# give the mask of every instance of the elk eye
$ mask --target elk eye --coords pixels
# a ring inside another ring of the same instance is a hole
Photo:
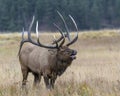
[[[66,52],[69,54],[72,52],[68,50]]]
[[[61,52],[64,52],[66,50],[61,50]]]
[[[70,51],[67,51],[67,53],[70,53]]]

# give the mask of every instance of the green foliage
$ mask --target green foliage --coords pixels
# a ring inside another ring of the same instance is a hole
[[[119,27],[120,23],[120,10],[119,12],[120,6],[120,0],[0,0],[0,31],[21,31],[22,27],[26,27],[25,28],[27,31],[30,22],[33,15],[35,15],[37,21],[38,19],[39,23],[39,29],[42,30],[48,30],[50,31],[54,29],[55,30],[56,30],[53,26],[53,22],[57,23],[59,25],[63,25],[63,23],[60,19],[56,11],[57,10],[58,10],[62,13],[65,18],[65,20],[70,21],[68,14],[71,14],[77,22],[79,30],[80,29],[93,29],[108,28]],[[73,31],[73,29],[72,24],[70,23],[67,25],[70,26]]]

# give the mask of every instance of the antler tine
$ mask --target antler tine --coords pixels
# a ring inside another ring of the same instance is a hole
[[[28,40],[31,40],[31,29],[33,25],[35,18],[35,16],[33,16],[33,17],[28,30]]]
[[[63,45],[65,41],[65,36],[67,35],[64,35],[60,28],[58,27],[60,26],[57,26],[54,22],[54,24],[58,29],[59,28],[61,34],[61,36],[57,41],[55,35],[53,35],[54,39],[53,45],[55,42],[58,47],[58,42],[62,40],[63,38],[63,40],[60,44],[58,48],[62,46]]]
[[[18,55],[20,55],[20,52],[22,47],[25,42],[30,42],[35,45],[39,46],[36,42],[32,41],[31,36],[31,32],[30,32],[33,24],[34,22],[35,16],[33,16],[33,17],[28,30],[28,39],[24,40],[24,29],[23,27],[22,36],[22,40],[21,41],[19,50]]]
[[[22,36],[22,40],[24,40],[24,28],[23,26]]]
[[[56,36],[54,34],[53,36],[54,40],[56,40]]]
[[[53,35],[54,41],[54,42],[56,45],[58,49],[58,43],[56,39],[55,35]]]
[[[61,47],[65,42],[65,35],[63,36],[63,40],[60,44],[59,47]]]
[[[63,31],[62,30],[57,24],[53,23],[53,24],[58,30],[61,34],[63,37]]]
[[[74,24],[74,25],[76,29],[77,32],[78,30],[78,29],[77,25],[75,21],[71,15],[69,15],[69,16]]]
[[[68,46],[72,44],[76,41],[77,41],[78,37],[78,29],[77,25],[75,21],[71,15],[69,15],[69,16],[73,23],[76,29],[77,33],[74,39],[67,44],[65,45]]]
[[[23,44],[25,44],[23,43],[27,41],[25,40],[24,39],[24,26],[23,28],[22,35],[22,39],[20,45],[19,52],[18,50],[18,55],[19,55]]]
[[[70,42],[70,37],[68,27],[62,15],[58,10],[57,12],[62,20],[66,29],[68,39]]]
[[[37,43],[31,40],[31,44],[32,43],[36,45],[41,47],[55,49],[53,48],[58,48],[58,44],[56,42],[56,46],[48,46],[44,45],[39,41],[39,37],[38,26],[38,20],[36,23],[36,31],[37,39]]]
[[[71,19],[75,27],[77,32],[76,35],[77,37],[78,35],[78,29],[77,25],[75,21],[71,15],[68,16],[71,18]]]
[[[55,35],[53,35],[54,39],[54,41],[58,49],[65,43],[65,36],[63,34],[63,38],[61,39],[63,39],[60,44],[59,46],[58,43],[56,39]]]
[[[57,42],[61,41],[63,38],[64,34],[62,30],[57,24],[53,23],[54,25],[58,30],[61,34],[61,37],[51,44],[55,44]]]
[[[39,35],[38,28],[38,20],[36,23],[36,33],[37,39],[39,39]]]

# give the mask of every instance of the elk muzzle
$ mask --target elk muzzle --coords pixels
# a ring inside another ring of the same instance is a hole
[[[72,60],[76,59],[76,57],[77,51],[75,50],[73,50],[71,56],[70,56]]]

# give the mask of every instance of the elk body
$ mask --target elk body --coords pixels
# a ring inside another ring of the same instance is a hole
[[[22,84],[23,86],[27,84],[26,83],[29,71],[30,72],[32,72],[34,76],[34,84],[35,86],[38,85],[41,79],[41,76],[43,76],[46,87],[52,89],[50,88],[54,88],[54,84],[57,77],[58,76],[62,75],[66,69],[72,62],[76,57],[77,51],[69,48],[69,45],[73,44],[77,39],[78,37],[78,32],[76,36],[76,37],[67,44],[65,45],[63,45],[65,41],[65,37],[63,33],[61,31],[61,37],[53,42],[55,46],[51,45],[52,46],[47,46],[40,43],[39,39],[37,39],[37,42],[33,41],[31,38],[30,31],[34,20],[33,19],[29,29],[28,34],[28,39],[26,40],[25,41],[22,34],[22,39],[20,48],[19,53],[19,59],[21,67],[23,78]],[[75,23],[73,18],[71,16],[71,18],[77,29],[76,23]],[[36,34],[38,34],[38,30],[36,25]],[[56,26],[60,31],[60,29],[56,24]],[[23,33],[24,35],[24,30]],[[38,35],[37,36],[38,38]],[[67,38],[67,35],[66,36]]]

